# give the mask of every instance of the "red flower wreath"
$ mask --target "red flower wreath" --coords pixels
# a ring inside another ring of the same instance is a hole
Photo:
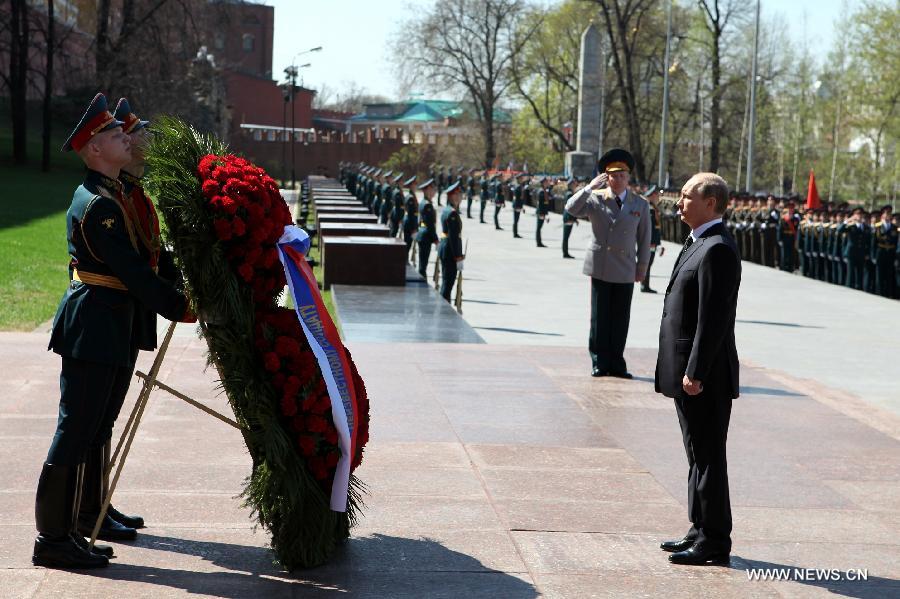
[[[199,160],[198,175],[217,239],[224,244],[229,263],[236,274],[252,291],[255,312],[254,343],[258,358],[279,398],[278,408],[286,431],[295,439],[295,449],[305,461],[309,471],[328,493],[340,455],[337,432],[332,417],[331,406],[323,377],[294,311],[277,306],[277,299],[287,283],[275,246],[287,225],[292,224],[290,212],[279,192],[276,182],[260,168],[239,157],[230,154],[222,156],[209,154]],[[351,468],[355,469],[361,462],[363,449],[368,439],[369,407],[363,382],[347,352],[357,396],[359,412],[356,449]]]

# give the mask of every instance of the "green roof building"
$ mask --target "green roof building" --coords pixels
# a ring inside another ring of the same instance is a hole
[[[385,138],[392,139],[401,139],[407,143],[439,143],[447,141],[453,143],[453,137],[472,134],[472,128],[466,125],[476,124],[479,118],[472,102],[466,102],[439,100],[410,100],[402,102],[366,104],[364,112],[356,115],[349,119],[349,126],[354,139],[361,141]],[[497,108],[494,113],[495,124],[500,127],[510,127],[512,121],[510,113]]]

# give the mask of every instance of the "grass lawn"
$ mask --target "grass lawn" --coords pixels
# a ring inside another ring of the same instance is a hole
[[[68,284],[67,266],[68,262],[65,215],[75,189],[82,179],[83,168],[75,155],[62,155],[56,151],[61,142],[53,141],[53,162],[50,172],[41,172],[39,166],[40,146],[34,133],[30,132],[29,157],[32,163],[23,167],[12,167],[10,159],[11,133],[7,127],[0,131],[0,258],[0,330],[32,330],[43,322],[53,317],[58,303]]]

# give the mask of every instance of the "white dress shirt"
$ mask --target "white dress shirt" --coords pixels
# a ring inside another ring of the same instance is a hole
[[[697,241],[704,232],[714,225],[722,222],[722,217],[718,217],[705,223],[696,228],[691,231],[690,235],[693,241]]]

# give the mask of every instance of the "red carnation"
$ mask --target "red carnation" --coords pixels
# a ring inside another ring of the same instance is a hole
[[[253,277],[253,267],[249,264],[245,263],[238,267],[238,272],[244,281],[249,282]]]
[[[232,236],[232,227],[230,222],[225,219],[214,219],[213,224],[218,239],[225,241],[230,240]]]
[[[293,397],[287,396],[282,398],[281,403],[281,408],[282,414],[288,417],[294,416],[297,412],[297,407],[296,402]]]
[[[264,357],[264,365],[266,370],[271,372],[275,372],[279,370],[281,365],[279,357],[273,352],[267,352]]]
[[[204,195],[208,197],[212,197],[218,194],[219,190],[219,183],[214,180],[209,179],[204,181],[202,185],[202,191]]]
[[[311,435],[300,435],[297,440],[299,449],[302,456],[307,457],[315,456],[317,442]]]
[[[311,415],[307,417],[306,422],[307,429],[312,432],[323,433],[328,429],[328,424],[326,420],[321,416],[315,415]]]
[[[235,217],[232,222],[232,230],[235,236],[239,237],[244,235],[246,231],[246,226],[244,221],[239,217]]]

